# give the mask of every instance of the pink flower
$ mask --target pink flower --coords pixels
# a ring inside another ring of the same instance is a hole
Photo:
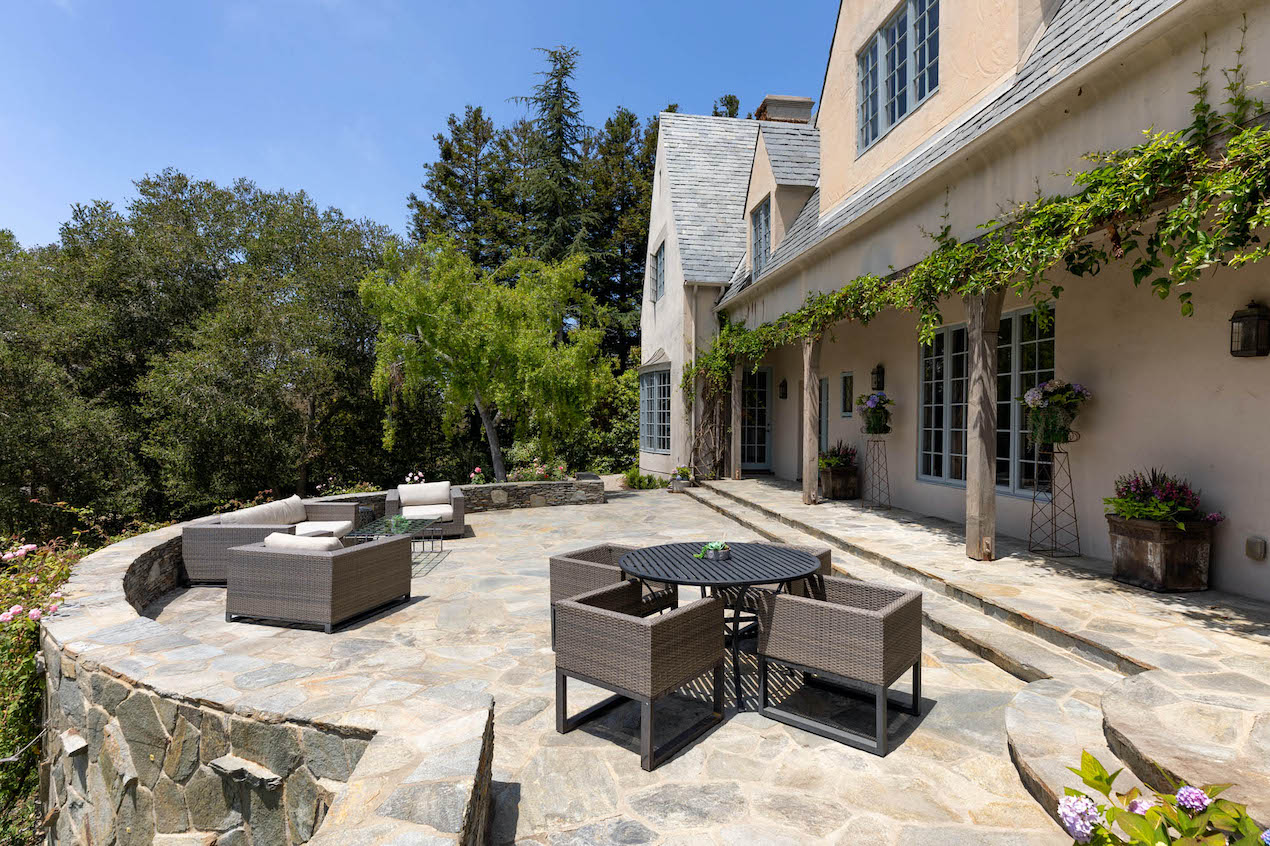
[[[19,548],[28,552],[34,551],[38,549],[37,545],[32,543],[33,544],[27,544]]]
[[[53,614],[59,609],[59,605],[55,603],[48,606],[47,613],[49,614]]]
[[[482,472],[480,467],[476,467],[475,469],[474,467],[474,472],[478,473]]]
[[[15,616],[20,614],[24,611],[23,606],[16,604],[10,608],[8,613]]]
[[[61,591],[56,591],[51,594],[51,598],[56,600],[60,600],[65,596]]]
[[[7,561],[13,560],[15,556],[15,552],[6,552],[0,555],[0,560]]]
[[[9,623],[13,619],[13,615],[9,612],[0,613],[0,623]]]
[[[20,547],[11,553],[12,559],[21,559],[27,555],[27,551],[24,547]]]
[[[38,609],[31,609],[28,613],[29,618],[34,621],[40,620],[42,616],[42,612]]]
[[[38,576],[31,576],[28,580],[28,584],[38,584],[39,580]]]

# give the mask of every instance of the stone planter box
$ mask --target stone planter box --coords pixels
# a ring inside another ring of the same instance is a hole
[[[673,493],[682,493],[692,486],[692,482],[687,479],[681,479],[673,477],[669,480],[669,490]]]
[[[853,466],[844,468],[821,469],[819,473],[821,490],[824,497],[838,500],[855,499],[859,498],[859,467]]]
[[[465,498],[465,508],[468,513],[503,509],[585,504],[600,504],[606,502],[602,479],[573,479],[561,481],[515,482],[462,486]]]
[[[1144,520],[1131,520],[1108,514],[1113,568],[1113,576],[1116,580],[1161,592],[1204,591],[1208,588],[1213,525],[1205,522],[1186,522],[1184,531],[1172,523]]]

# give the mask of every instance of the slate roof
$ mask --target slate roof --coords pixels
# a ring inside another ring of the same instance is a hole
[[[762,279],[834,233],[846,227],[914,181],[917,177],[947,160],[1032,101],[1186,0],[1065,0],[1015,79],[978,109],[967,113],[917,148],[879,178],[855,193],[822,219],[819,215],[819,190],[813,193],[758,278]],[[748,277],[727,288],[719,301],[723,304],[750,285]]]
[[[744,210],[759,121],[742,119],[667,113],[661,113],[660,130],[665,158],[665,169],[685,282],[726,284],[732,276],[738,260],[746,251],[746,234]]]
[[[818,183],[820,162],[819,130],[811,126],[782,123],[762,122],[759,129],[764,141],[776,183],[782,185],[812,187]]]

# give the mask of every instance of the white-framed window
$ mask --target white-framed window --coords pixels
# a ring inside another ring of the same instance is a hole
[[[665,286],[665,243],[663,242],[653,255],[650,261],[650,296],[655,301],[660,300],[664,294]]]
[[[1040,484],[1042,491],[1048,488],[1050,460],[1027,441],[1026,418],[1015,399],[1036,384],[1054,377],[1054,315],[1043,325],[1031,309],[1002,316],[997,351],[998,378],[996,486],[1003,492],[1029,494]],[[965,325],[940,328],[932,342],[920,348],[921,365],[919,395],[918,474],[920,479],[964,483],[966,476],[969,372],[968,335]]]
[[[842,394],[841,395],[841,415],[844,419],[853,417],[854,407],[854,376],[853,372],[842,372],[840,378]]]
[[[820,453],[826,452],[829,447],[829,380],[822,377],[819,381],[818,428],[818,444]]]
[[[660,453],[670,453],[670,402],[671,394],[669,369],[657,369],[640,373],[640,447],[642,451]]]
[[[752,263],[752,274],[757,275],[767,263],[770,257],[771,245],[770,212],[771,203],[769,197],[761,202],[754,210],[751,215],[751,227],[753,258]]]
[[[938,88],[939,59],[939,0],[903,0],[896,11],[865,44],[857,54],[858,94],[858,150],[862,152],[874,143]]]

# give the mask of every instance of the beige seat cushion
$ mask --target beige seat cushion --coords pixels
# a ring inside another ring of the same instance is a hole
[[[303,536],[329,535],[340,539],[353,530],[353,525],[352,521],[340,521],[336,520],[326,521],[311,520],[295,524],[295,535]]]
[[[309,537],[275,532],[267,536],[264,541],[264,547],[271,549],[309,551],[335,551],[343,548],[341,541],[335,537]]]
[[[306,515],[305,508],[299,496],[294,495],[289,498],[259,505],[222,515],[221,524],[291,525],[305,521]]]
[[[398,486],[401,506],[416,506],[450,504],[450,483],[447,481]]]
[[[442,505],[416,505],[406,506],[401,509],[401,516],[410,519],[435,519],[445,522],[453,519],[453,507],[449,503]]]

